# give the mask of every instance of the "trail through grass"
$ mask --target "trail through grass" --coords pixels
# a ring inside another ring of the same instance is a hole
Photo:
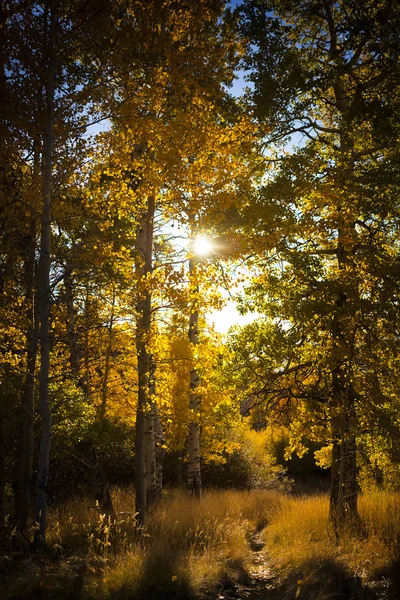
[[[0,597],[5,600],[61,599],[66,600],[174,600],[196,598],[247,598],[331,600],[335,598],[396,598],[396,578],[400,531],[400,495],[381,492],[360,497],[360,509],[363,528],[358,538],[346,533],[338,544],[328,523],[328,499],[325,495],[297,498],[270,491],[213,491],[206,493],[200,501],[190,498],[183,492],[170,492],[150,515],[145,530],[138,530],[131,510],[135,499],[130,491],[115,490],[113,499],[118,516],[114,522],[94,510],[90,499],[80,498],[53,509],[50,515],[47,553],[40,556],[16,557],[11,547],[2,564]]]

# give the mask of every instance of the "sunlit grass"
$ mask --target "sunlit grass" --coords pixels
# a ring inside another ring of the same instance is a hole
[[[167,492],[165,498],[148,516],[148,522],[144,531],[137,528],[133,511],[134,497],[132,490],[116,490],[112,494],[117,517],[115,521],[99,514],[90,499],[82,498],[67,502],[50,511],[48,534],[48,562],[38,568],[36,564],[25,565],[25,575],[14,581],[10,588],[11,597],[37,598],[71,598],[83,593],[86,599],[154,600],[183,599],[200,593],[204,596],[218,594],[228,581],[236,581],[251,569],[252,555],[250,545],[252,533],[261,530],[266,543],[261,553],[275,575],[279,594],[282,599],[298,597],[324,600],[335,597],[335,592],[361,599],[365,583],[378,578],[396,559],[400,541],[400,498],[398,494],[382,492],[361,496],[359,502],[362,527],[357,538],[346,532],[338,543],[328,521],[329,498],[324,495],[296,498],[271,491],[210,491],[199,501],[188,496],[183,491]]]
[[[134,496],[133,491],[116,489],[113,493],[113,503],[118,518],[114,521],[100,515],[89,500],[82,499],[71,501],[52,511],[49,521],[48,541],[54,552],[66,557],[73,551],[86,558],[89,575],[86,579],[86,592],[89,597],[110,598],[116,595],[120,598],[127,596],[160,598],[177,597],[210,589],[229,579],[234,579],[247,568],[250,554],[249,540],[251,532],[264,526],[279,509],[283,497],[279,492],[239,491],[212,491],[205,493],[200,501],[190,497],[183,491],[167,492],[163,500],[148,516],[148,523],[143,531],[137,531],[133,510]]]
[[[354,598],[362,597],[362,585],[378,578],[398,557],[400,534],[400,499],[399,494],[380,492],[374,494],[362,495],[359,500],[359,510],[361,518],[360,532],[357,536],[352,532],[344,532],[340,539],[336,540],[328,519],[329,499],[327,495],[322,495],[299,498],[284,497],[279,511],[272,516],[271,523],[263,532],[268,558],[282,578],[286,580],[288,588],[297,589],[296,594],[312,594],[313,598],[329,598],[333,588],[338,588],[337,593],[346,592],[339,586],[349,586],[354,588]]]

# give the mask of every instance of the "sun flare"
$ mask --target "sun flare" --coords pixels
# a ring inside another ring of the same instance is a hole
[[[193,246],[193,250],[196,255],[199,255],[204,256],[208,255],[212,252],[213,248],[212,242],[207,237],[203,236],[198,236],[194,239]]]

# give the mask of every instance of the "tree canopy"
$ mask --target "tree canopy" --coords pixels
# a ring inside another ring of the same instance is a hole
[[[135,481],[137,521],[143,526],[148,508],[162,496],[162,476],[179,479],[184,468],[191,494],[201,495],[203,465],[227,465],[236,453],[273,481],[280,470],[269,433],[274,427],[286,444],[286,460],[315,448],[316,463],[331,470],[330,516],[337,537],[349,520],[358,527],[357,496],[360,484],[399,485],[399,226],[400,6],[390,0],[245,0],[233,10],[222,0],[121,0],[90,5],[82,0],[12,1],[0,4],[1,95],[0,232],[1,350],[0,457],[0,528],[10,513],[25,534],[32,519],[38,524],[34,543],[44,544],[48,498],[67,494],[71,479],[78,488],[89,489],[102,510],[112,515],[108,485]],[[235,327],[223,338],[206,316],[223,305],[226,292],[236,295],[240,311],[257,313],[258,318],[245,327]],[[193,241],[200,234],[209,240],[208,254],[197,254]],[[247,84],[240,95],[231,92],[239,72]],[[257,427],[267,432],[257,438]]]

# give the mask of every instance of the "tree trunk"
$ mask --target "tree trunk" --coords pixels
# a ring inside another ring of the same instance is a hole
[[[357,493],[356,432],[355,394],[351,381],[351,365],[348,358],[352,355],[352,346],[353,342],[345,318],[347,306],[347,295],[343,292],[339,292],[336,301],[336,313],[332,321],[331,332],[334,352],[337,356],[331,373],[332,381],[332,437],[333,443],[332,456],[330,505],[330,517],[337,539],[345,526],[358,527],[359,519],[357,507]],[[345,251],[343,243],[342,227],[338,233],[338,242],[337,253],[339,274],[344,267],[344,261]]]
[[[155,440],[154,417],[152,406],[150,406],[150,410],[147,410],[145,428],[145,459],[146,481],[146,495],[147,509],[156,501],[156,449]]]
[[[332,410],[333,414],[331,422],[333,443],[332,454],[330,505],[330,517],[336,536],[339,537],[344,526],[356,527],[359,522],[357,507],[357,493],[356,430],[355,394],[351,381],[351,370],[348,358],[351,354],[351,344],[345,322],[343,322],[347,299],[346,295],[339,293],[336,303],[336,313],[332,322],[331,334],[335,351],[338,355],[335,366],[332,370]],[[338,251],[338,257],[339,271],[343,266]],[[341,243],[341,236],[339,232],[339,248]]]
[[[154,197],[150,196],[148,200],[147,212],[143,219],[137,238],[137,246],[141,255],[135,266],[139,277],[139,285],[144,287],[139,291],[140,295],[137,304],[137,319],[136,346],[138,365],[138,403],[136,417],[135,452],[136,509],[138,524],[144,526],[146,514],[146,479],[145,446],[146,414],[149,395],[149,380],[150,362],[149,339],[151,324],[151,292],[148,288],[147,275],[152,272],[153,239],[155,203]]]
[[[334,351],[337,357],[334,361],[334,366],[331,373],[332,381],[332,398],[334,415],[332,419],[332,437],[333,441],[330,504],[330,518],[337,538],[345,526],[357,527],[359,523],[357,504],[356,426],[355,395],[351,380],[351,359],[354,342],[345,317],[348,312],[348,299],[344,290],[337,293],[335,314],[333,319],[331,332]],[[340,130],[340,137],[338,179],[342,189],[349,189],[354,175],[354,166],[352,131],[349,122],[350,99],[344,78],[338,73],[334,86],[336,108],[342,116],[345,124]],[[338,203],[337,211],[338,225],[337,261],[338,271],[338,282],[341,283],[341,273],[352,268],[351,252],[346,246],[346,239],[351,239],[351,235],[344,235],[351,231],[352,224],[343,215],[343,207]],[[336,36],[331,38],[331,48],[334,56],[336,50]]]
[[[0,386],[0,547],[4,540],[5,536],[5,497],[6,479],[5,456],[5,414],[4,416],[5,408],[5,397],[3,387],[5,386]]]
[[[52,182],[53,142],[54,94],[56,63],[56,21],[55,4],[53,0],[50,9],[50,22],[48,38],[48,59],[46,87],[46,110],[43,147],[43,202],[39,267],[38,272],[38,304],[40,327],[39,331],[40,347],[39,400],[41,420],[41,436],[38,465],[37,482],[37,492],[35,512],[35,520],[38,524],[38,528],[35,538],[36,545],[45,542],[47,507],[46,488],[48,479],[51,438],[51,410],[49,402],[50,337],[50,285],[51,247],[51,204]]]
[[[346,526],[357,530],[359,524],[359,518],[357,504],[358,493],[356,456],[357,454],[355,429],[356,431],[356,419],[353,401],[342,405],[340,415],[332,420],[333,438],[331,478],[331,486],[329,516],[337,538]]]
[[[155,376],[156,366],[152,356],[150,356],[149,385],[149,405],[146,417],[145,448],[146,486],[147,508],[155,503],[162,497],[162,456],[160,453],[160,431],[162,431],[158,413],[158,408],[154,398],[156,390],[156,381]]]
[[[0,92],[1,96],[0,107],[0,161],[3,167],[6,167],[6,151],[7,146],[5,140],[9,133],[6,123],[7,111],[16,110],[7,99],[6,69],[7,59],[7,47],[6,26],[10,11],[7,3],[2,1],[0,3]],[[5,426],[4,422],[5,418],[4,413],[6,400],[4,387],[5,377],[1,385],[0,383],[0,545],[5,537],[5,499],[6,477],[5,452]],[[5,294],[3,295],[3,287],[4,281],[2,275],[0,278],[0,290],[3,302],[5,299]]]
[[[27,256],[25,262],[26,291],[25,298],[27,309],[27,330],[26,339],[27,347],[26,370],[23,395],[21,434],[19,447],[17,489],[17,520],[22,531],[26,529],[29,518],[31,503],[32,479],[33,447],[33,426],[34,408],[35,376],[37,352],[38,324],[35,289],[36,262],[35,258],[36,242],[36,219],[32,216],[27,249]]]
[[[155,452],[155,497],[157,501],[162,498],[163,482],[163,462],[165,453],[164,446],[164,436],[157,405],[154,401],[152,404],[152,409],[154,417]]]
[[[195,497],[200,498],[202,493],[200,453],[200,430],[199,417],[201,401],[201,397],[197,391],[200,385],[200,378],[196,370],[192,369],[190,373],[190,397],[189,401],[190,417],[188,432],[188,455],[187,486],[188,490]],[[197,309],[192,309],[189,326],[189,339],[194,348],[199,344],[198,333],[198,319],[199,317]],[[189,266],[189,272],[191,278],[194,270],[193,259],[190,259]]]

